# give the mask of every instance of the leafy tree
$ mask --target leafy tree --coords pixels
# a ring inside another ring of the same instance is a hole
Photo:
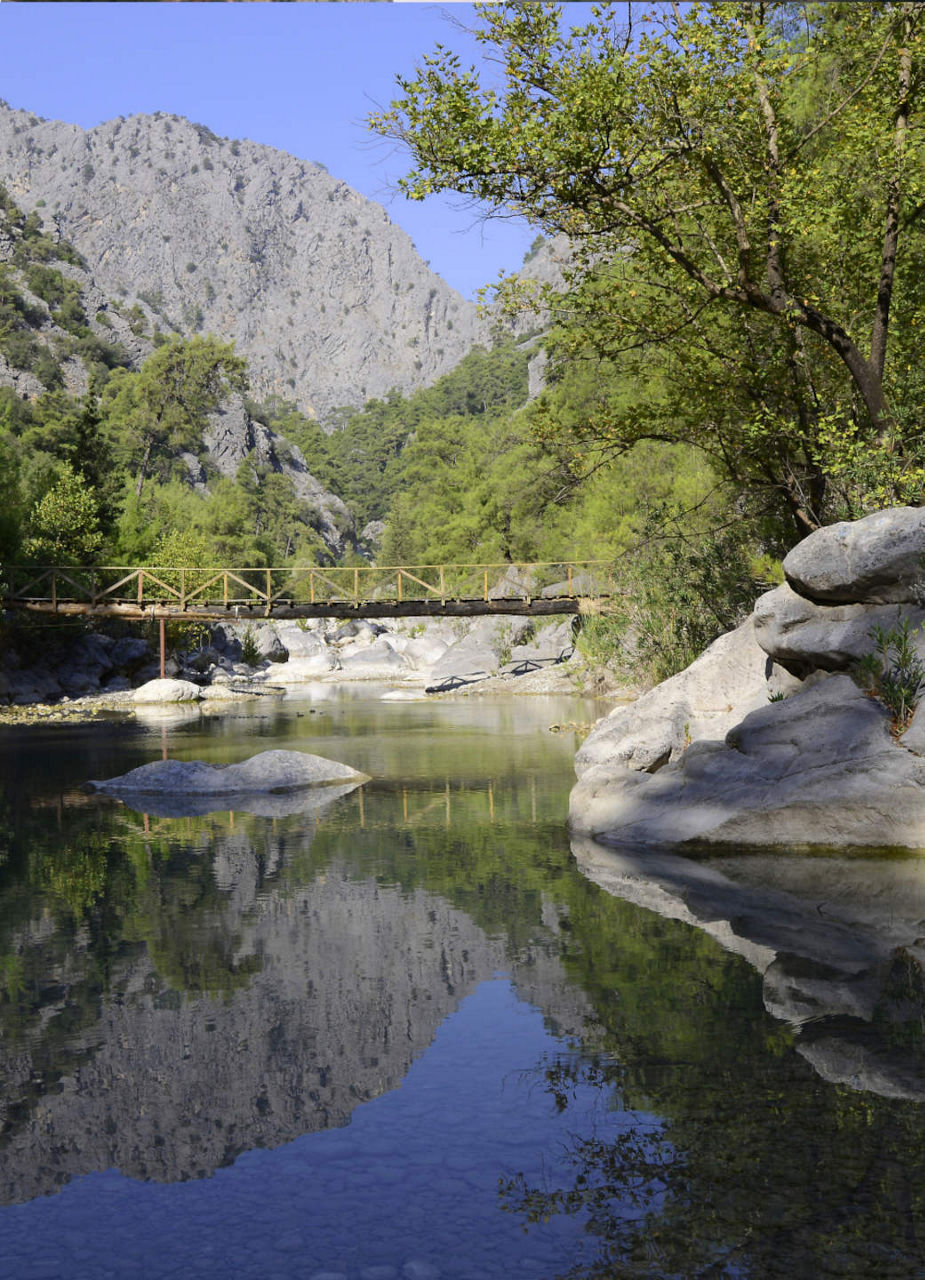
[[[654,352],[667,377],[655,409],[609,415],[589,427],[610,449],[625,449],[641,438],[685,439],[707,449],[730,478],[779,493],[801,534],[831,517],[833,483],[840,501],[917,500],[922,490],[916,332],[922,317],[922,56],[925,16],[915,3],[791,5],[755,2],[659,7],[622,27],[616,6],[601,6],[586,26],[567,32],[556,5],[507,3],[480,7],[479,40],[491,72],[464,67],[453,51],[439,46],[410,77],[398,79],[402,97],[371,119],[372,128],[408,146],[414,166],[400,185],[413,200],[447,188],[474,198],[493,213],[525,215],[543,234],[565,233],[574,247],[572,351],[624,360],[637,378]]]
[[[73,563],[93,563],[103,543],[97,507],[93,492],[81,475],[74,470],[69,463],[63,463],[57,481],[33,507],[26,522],[27,535],[24,546],[27,555],[38,561],[52,564]]]
[[[4,421],[3,405],[0,401],[0,561],[14,561],[18,549],[21,512],[20,463],[19,449],[15,440]]]
[[[136,469],[136,493],[140,498],[153,456],[164,455],[200,444],[207,416],[233,391],[243,392],[246,385],[246,361],[234,354],[233,344],[223,344],[211,337],[186,340],[174,337],[167,340],[152,354],[138,373],[117,371],[105,389],[101,405],[102,411],[123,452]]]
[[[31,368],[41,348],[31,331],[45,318],[42,310],[29,303],[18,288],[11,272],[7,266],[0,264],[0,350],[13,367],[24,369]]]
[[[422,422],[448,418],[473,419],[522,406],[528,394],[527,352],[509,339],[489,348],[475,347],[456,368],[433,384],[406,397],[393,388],[384,399],[372,399],[360,412],[346,408],[332,411],[323,427],[283,401],[271,401],[257,409],[259,418],[302,450],[311,473],[352,507],[359,528],[372,520],[385,519],[400,482],[400,456]]]

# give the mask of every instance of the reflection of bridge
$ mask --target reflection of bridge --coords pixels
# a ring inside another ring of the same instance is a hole
[[[542,796],[538,793],[537,778],[531,773],[528,782],[528,804],[521,813],[513,809],[504,778],[498,781],[491,777],[464,784],[446,779],[442,787],[423,788],[379,779],[338,798],[338,821],[346,821],[363,829],[452,827],[454,806],[462,799],[466,802],[463,817],[468,829],[494,825],[499,822],[537,823],[542,818]],[[196,830],[195,824],[208,817],[214,835],[224,822],[230,832],[250,817],[247,809],[234,809],[234,796],[220,797],[226,807],[217,807],[208,814],[174,817],[152,815],[142,810],[143,799],[137,797],[138,807],[124,796],[118,802],[142,816],[143,832],[148,835],[176,833],[182,821],[191,836]],[[80,790],[33,798],[31,808],[56,810],[59,827],[65,809],[92,809],[109,798],[99,792]],[[330,821],[330,815],[312,813],[309,819],[315,832]],[[162,728],[162,759],[168,760],[167,732]],[[365,793],[371,789],[371,800]]]
[[[0,598],[4,607],[45,614],[107,616],[131,620],[154,619],[203,620],[222,618],[262,618],[466,616],[493,614],[544,615],[580,613],[583,600],[607,598],[614,593],[614,565],[603,561],[381,567],[209,568],[0,566]]]

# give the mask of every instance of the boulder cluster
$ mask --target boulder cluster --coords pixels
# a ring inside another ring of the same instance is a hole
[[[510,678],[560,664],[573,654],[570,621],[551,624],[537,631],[529,618],[488,617],[474,622],[451,620],[404,621],[390,624],[368,619],[224,624],[213,628],[207,645],[175,655],[165,673],[197,685],[204,696],[214,697],[244,679],[250,688],[288,686],[325,681],[349,682],[370,681],[409,685],[434,693],[454,691],[499,677]],[[144,700],[145,691],[137,690],[135,700]]]
[[[204,630],[196,643],[169,651],[161,680],[159,658],[147,641],[136,635],[115,639],[100,632],[69,636],[28,656],[26,645],[8,645],[0,663],[0,704],[23,706],[118,693],[134,703],[203,701],[264,694],[307,683],[377,681],[434,693],[463,691],[500,685],[531,691],[540,688],[568,689],[573,651],[571,618],[535,623],[530,618],[512,616],[468,620],[432,619],[417,621],[337,620],[228,622]]]
[[[896,508],[821,529],[800,543],[784,560],[785,583],[759,598],[753,613],[737,630],[722,636],[690,667],[598,722],[576,756],[577,783],[569,802],[572,831],[612,845],[900,847],[925,849],[925,597],[925,509]],[[917,705],[917,683],[924,700]]]
[[[37,703],[56,703],[63,699],[83,698],[90,695],[122,693],[157,674],[157,666],[147,641],[139,635],[125,635],[115,638],[101,632],[75,633],[69,629],[52,635],[43,635],[40,641],[34,636],[24,635],[4,644],[0,656],[0,705],[26,706]]]

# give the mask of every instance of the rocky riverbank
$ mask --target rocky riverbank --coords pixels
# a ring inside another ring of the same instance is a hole
[[[730,846],[925,847],[925,700],[924,595],[925,509],[901,508],[821,529],[799,544],[784,560],[785,584],[759,598],[752,616],[735,631],[721,637],[687,669],[597,724],[575,759],[579,781],[571,796],[570,823],[574,831],[612,845]]]
[[[130,714],[141,703],[192,701],[213,704],[242,697],[267,696],[306,684],[372,682],[388,685],[392,696],[440,696],[491,693],[536,693],[611,692],[610,686],[576,652],[571,618],[537,624],[526,618],[487,617],[476,621],[450,620],[396,622],[348,621],[225,623],[203,630],[192,644],[169,646],[164,670],[169,683],[161,682],[159,658],[148,641],[135,634],[116,638],[101,632],[83,633],[65,642],[52,632],[50,644],[33,632],[29,641],[8,642],[0,667],[0,723],[85,719],[110,714]],[[38,656],[25,660],[31,646]]]
[[[581,870],[607,892],[703,930],[759,970],[767,1012],[787,1023],[798,1051],[827,1080],[895,1098],[925,1098],[925,936],[925,700],[908,716],[897,694],[925,679],[922,594],[925,510],[903,508],[823,529],[800,544],[784,561],[786,583],[758,599],[753,615],[735,631],[721,637],[689,668],[598,722],[576,755],[577,784],[569,801],[574,855]]]

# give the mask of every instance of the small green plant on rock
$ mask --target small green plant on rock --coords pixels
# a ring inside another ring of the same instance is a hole
[[[878,624],[870,633],[875,646],[873,651],[863,656],[854,666],[854,676],[859,685],[881,701],[892,716],[894,734],[900,734],[909,726],[925,682],[925,666],[914,644],[915,629],[910,629],[908,619],[904,619],[888,630]]]
[[[252,667],[258,665],[261,660],[261,654],[255,637],[252,629],[248,628],[243,636],[242,643],[241,661],[247,665]]]

